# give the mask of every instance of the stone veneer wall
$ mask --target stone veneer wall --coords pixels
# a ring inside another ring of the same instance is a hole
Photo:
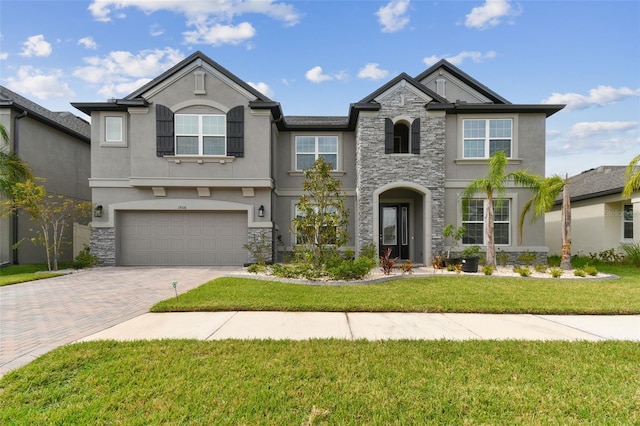
[[[258,249],[263,250],[266,255],[266,262],[271,263],[273,259],[273,229],[265,228],[248,228],[248,245]],[[248,264],[255,263],[255,259],[251,251],[248,251]]]
[[[430,243],[432,254],[438,253],[443,249],[442,231],[445,219],[444,213],[445,153],[445,114],[427,114],[425,99],[407,88],[400,88],[381,100],[381,109],[376,113],[361,112],[356,131],[356,164],[358,180],[357,185],[357,230],[358,236],[357,247],[361,248],[373,239],[374,232],[373,213],[374,191],[385,185],[395,182],[410,182],[424,186],[431,191],[431,236],[426,235],[422,238],[431,238]],[[420,138],[420,155],[407,154],[397,155],[385,154],[385,118],[393,119],[401,116],[421,119]],[[424,263],[432,260],[424,258]]]
[[[102,266],[115,266],[116,258],[116,245],[115,228],[111,227],[91,227],[91,239],[90,250],[92,254],[98,258]]]

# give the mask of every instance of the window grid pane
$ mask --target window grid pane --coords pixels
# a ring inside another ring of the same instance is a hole
[[[505,152],[506,156],[511,158],[511,149],[513,134],[513,119],[469,119],[463,121],[463,158],[488,158],[496,152],[501,151]]]
[[[181,115],[175,115],[175,131],[177,135],[199,135],[199,116]]]
[[[176,142],[176,155],[199,155],[198,142],[198,136],[178,136]]]
[[[624,205],[623,210],[623,239],[634,239],[633,230],[633,205]]]
[[[338,170],[338,137],[334,136],[296,136],[295,140],[296,158],[295,170],[305,170],[313,166],[314,162],[320,157],[330,164],[333,170]]]
[[[224,136],[226,133],[226,121],[224,116],[203,116],[203,135],[211,135]]]
[[[111,142],[118,142],[122,141],[122,117],[106,117],[105,124],[106,141]]]
[[[226,146],[224,137],[219,137],[205,136],[203,139],[203,155],[226,155]]]

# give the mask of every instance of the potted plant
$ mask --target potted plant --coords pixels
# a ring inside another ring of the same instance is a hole
[[[443,235],[445,239],[449,238],[452,244],[448,246],[447,255],[445,259],[445,266],[452,264],[457,264],[461,262],[460,257],[452,258],[451,253],[452,248],[456,247],[458,243],[457,242],[462,239],[467,229],[463,226],[456,227],[452,224],[447,224],[443,230]]]
[[[478,270],[480,247],[477,245],[472,245],[464,248],[462,252],[462,268],[463,272],[471,272],[476,273]]]

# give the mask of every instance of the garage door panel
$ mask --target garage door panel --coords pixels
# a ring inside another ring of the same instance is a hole
[[[118,213],[118,239],[119,243],[118,264],[123,265],[241,265],[247,261],[247,253],[244,245],[247,240],[247,212],[166,212],[132,211]]]

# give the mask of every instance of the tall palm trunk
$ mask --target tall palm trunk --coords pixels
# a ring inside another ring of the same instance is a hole
[[[570,198],[568,188],[568,175],[565,179],[563,189],[563,197],[561,213],[562,240],[561,257],[561,269],[566,270],[571,270],[571,217]]]
[[[487,195],[487,199],[485,215],[486,233],[485,237],[486,243],[486,264],[492,266],[496,267],[495,250],[494,227],[494,217],[493,194],[489,192]]]

